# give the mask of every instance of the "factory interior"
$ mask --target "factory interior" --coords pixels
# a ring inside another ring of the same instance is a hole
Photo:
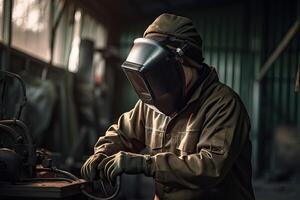
[[[221,82],[233,89],[240,97],[250,117],[251,126],[250,135],[252,151],[251,158],[253,191],[256,200],[296,200],[300,198],[300,0],[143,0],[0,0],[0,199],[100,199],[149,200],[154,198],[155,189],[153,178],[138,174],[122,174],[116,185],[105,186],[84,180],[80,171],[87,158],[94,153],[94,147],[99,137],[104,136],[108,128],[117,121],[120,116],[134,107],[139,98],[120,66],[125,61],[136,38],[142,38],[145,30],[160,14],[167,13],[187,17],[191,20],[202,38],[202,46],[204,63],[215,68]],[[43,174],[37,177],[41,170]]]

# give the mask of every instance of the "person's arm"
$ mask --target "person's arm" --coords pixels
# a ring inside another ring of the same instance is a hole
[[[138,101],[134,108],[130,111],[124,114],[119,118],[118,123],[111,126],[106,132],[105,136],[99,138],[94,148],[94,154],[92,155],[86,160],[81,169],[81,175],[86,179],[91,181],[99,178],[99,169],[97,169],[100,162],[109,156],[117,153],[121,151],[138,152],[142,150],[145,147],[144,142],[144,122],[143,103],[140,101]]]
[[[225,97],[212,107],[206,117],[204,127],[197,145],[197,153],[179,157],[172,153],[160,153],[152,157],[151,169],[154,176],[157,181],[165,185],[172,186],[184,187],[192,189],[208,188],[216,186],[226,175],[239,155],[247,139],[250,127],[248,116],[240,101],[232,97]]]
[[[118,123],[111,126],[109,128],[106,132],[105,136],[99,138],[97,142],[94,147],[94,154],[101,153],[109,156],[114,154],[120,151],[136,152],[140,152],[145,147],[144,140],[144,114],[143,110],[144,104],[140,101],[138,101],[134,108],[130,111],[125,113],[118,119]]]

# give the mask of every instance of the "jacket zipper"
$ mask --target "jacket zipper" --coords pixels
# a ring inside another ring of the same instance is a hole
[[[171,121],[184,111],[185,111],[190,104],[188,105],[187,105],[181,110],[177,113],[175,113],[172,117],[168,117],[167,115],[166,119],[170,118],[169,119],[169,120],[166,125],[166,128],[163,134],[162,145],[162,152],[165,152],[165,147],[166,135],[168,128],[169,125]]]
[[[169,121],[166,123],[166,127],[164,133],[163,132],[162,145],[162,152],[165,152],[165,146],[166,138],[166,134],[168,130],[168,127],[170,123],[174,118],[176,115],[172,116],[174,117],[170,117]],[[166,119],[168,120],[168,116]]]

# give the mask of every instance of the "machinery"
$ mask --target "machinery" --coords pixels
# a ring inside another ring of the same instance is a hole
[[[0,198],[11,199],[70,199],[83,199],[88,197],[94,199],[106,200],[115,198],[118,195],[120,187],[120,180],[119,178],[115,187],[104,185],[103,181],[90,183],[78,178],[69,172],[58,169],[52,165],[51,157],[47,151],[41,150],[36,150],[32,137],[26,125],[20,118],[23,108],[26,103],[26,90],[25,85],[20,76],[6,71],[0,71]],[[21,101],[17,103],[18,107],[13,117],[6,117],[4,110],[6,108],[4,104],[8,86],[17,82],[21,86],[22,96]],[[98,195],[95,195],[95,191],[102,188]]]

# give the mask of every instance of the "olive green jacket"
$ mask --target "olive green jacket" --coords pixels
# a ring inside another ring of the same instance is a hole
[[[250,200],[254,199],[251,178],[251,144],[249,139],[250,121],[246,110],[238,95],[228,87],[219,82],[216,71],[211,67],[209,74],[202,84],[197,88],[185,107],[173,117],[169,117],[139,101],[131,111],[123,114],[119,119],[117,124],[112,125],[107,131],[105,137],[100,137],[95,146],[95,153],[104,153],[110,155],[122,150],[137,153],[146,148],[152,157],[152,162],[151,166],[155,180],[155,199],[174,199],[187,200],[191,199],[204,200],[213,199]]]

